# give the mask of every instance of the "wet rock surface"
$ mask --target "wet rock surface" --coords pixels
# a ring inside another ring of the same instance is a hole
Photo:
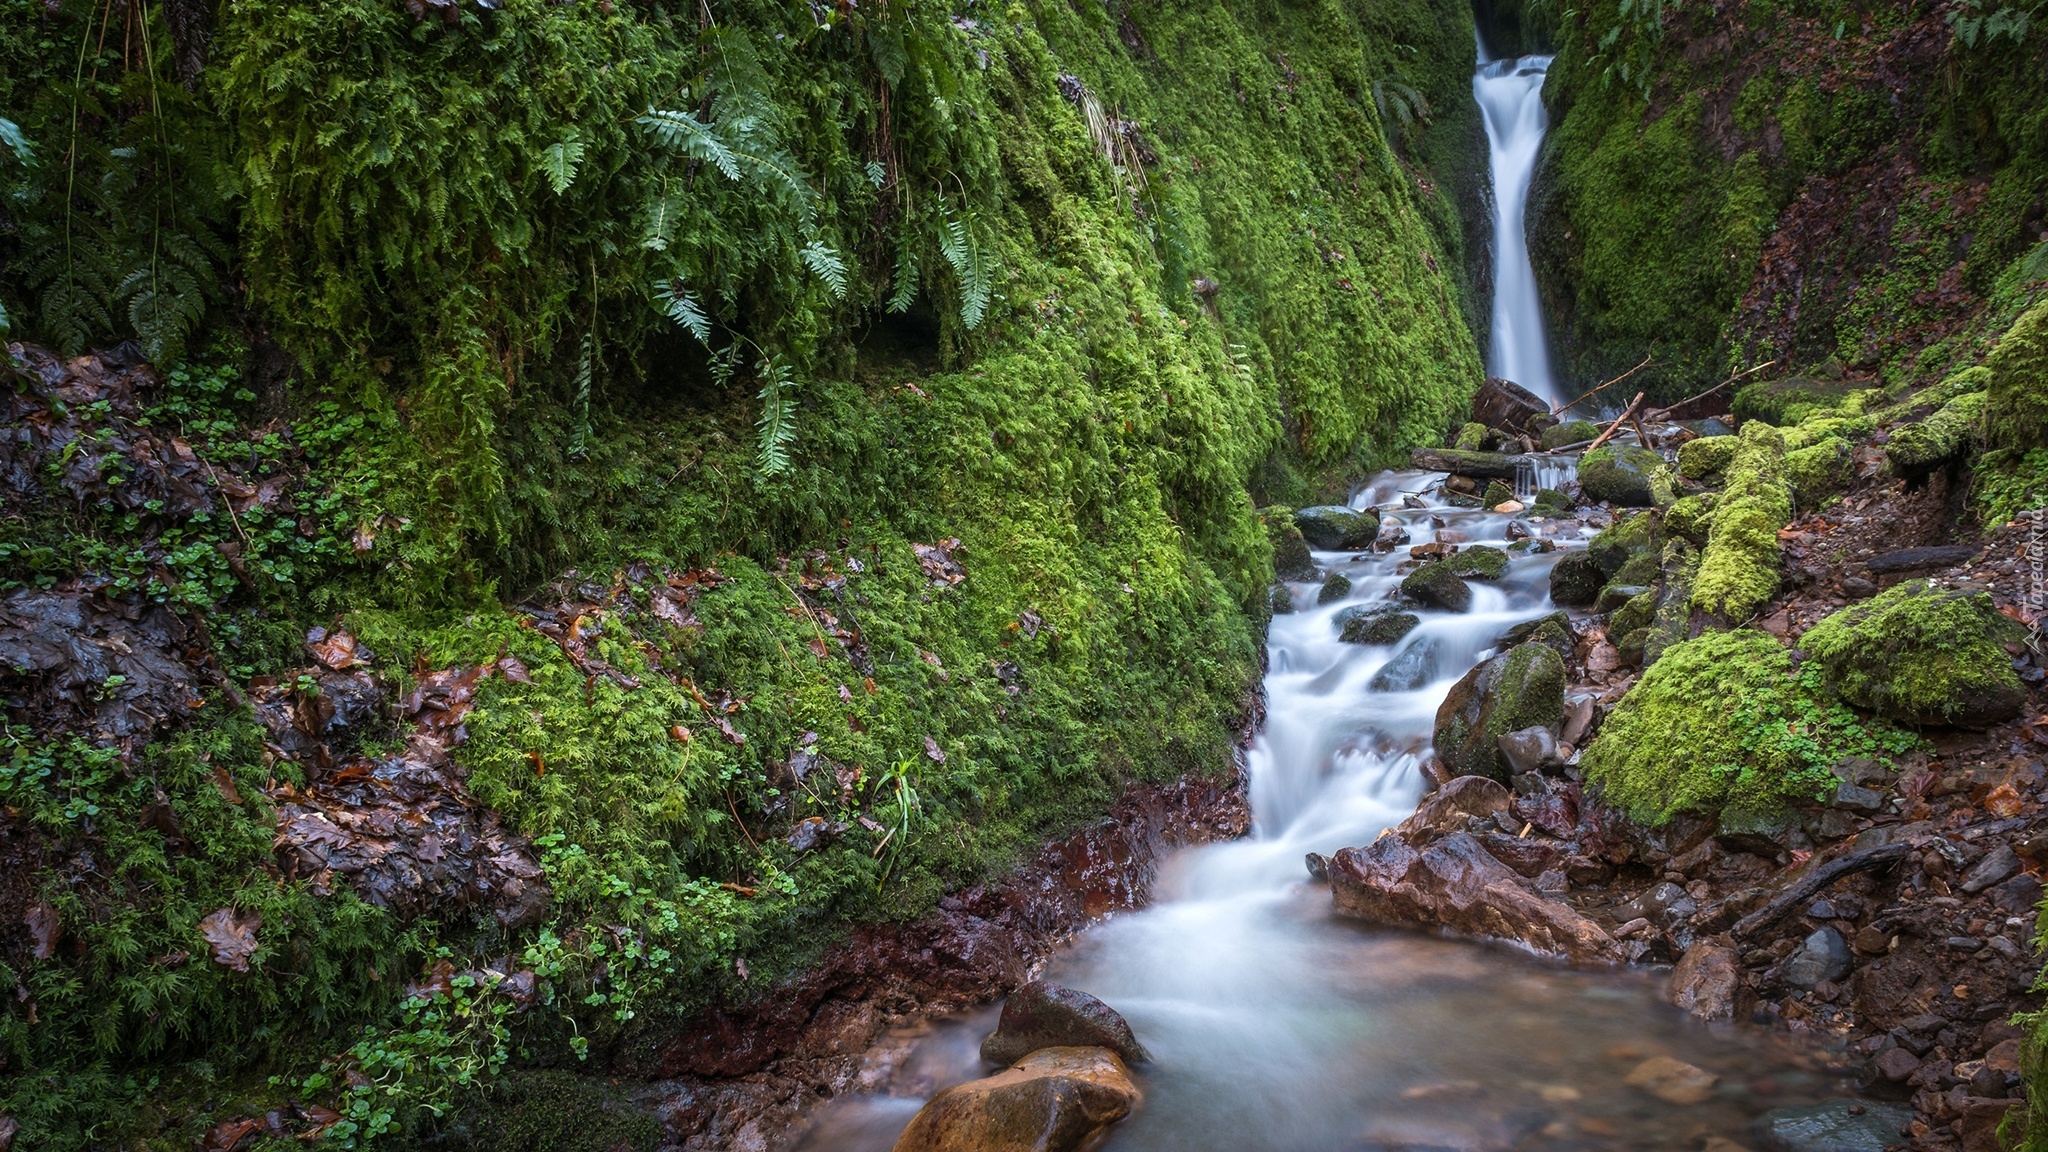
[[[984,1060],[998,1066],[1010,1065],[1040,1048],[1085,1047],[1110,1049],[1127,1063],[1142,1063],[1149,1058],[1123,1017],[1108,1005],[1087,993],[1040,980],[1029,983],[1007,996],[997,1029],[982,1042],[981,1053]]]
[[[948,1088],[924,1105],[894,1146],[896,1152],[1072,1152],[1085,1146],[1110,1125],[1130,1114],[1143,1098],[1119,1058],[1107,1048],[1057,1047],[1038,1050],[1000,1074]]]

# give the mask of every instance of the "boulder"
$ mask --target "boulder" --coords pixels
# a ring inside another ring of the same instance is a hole
[[[1508,763],[1511,776],[1534,772],[1558,762],[1558,748],[1556,735],[1548,728],[1539,725],[1503,734],[1496,739],[1501,753]]]
[[[1513,488],[1497,479],[1489,482],[1481,497],[1481,505],[1490,509],[1515,501],[1515,494]]]
[[[1981,729],[2019,715],[2028,697],[2002,644],[2023,638],[2021,627],[1998,612],[1987,591],[1942,588],[1917,580],[1900,584],[1872,598],[1841,609],[1804,633],[1798,646],[1821,665],[1832,687],[1851,703],[1914,725],[1944,724]]]
[[[1473,397],[1471,412],[1472,420],[1492,428],[1519,431],[1526,429],[1531,418],[1550,415],[1549,404],[1521,385],[1505,379],[1487,378]]]
[[[1700,941],[1688,948],[1674,968],[1666,994],[1671,1003],[1702,1021],[1725,1020],[1733,1017],[1740,974],[1735,951],[1706,941]]]
[[[1335,910],[1340,914],[1387,925],[1440,928],[1472,937],[1512,941],[1544,954],[1583,961],[1613,961],[1619,957],[1615,942],[1599,926],[1564,903],[1530,892],[1522,877],[1485,851],[1478,839],[1459,830],[1420,850],[1399,835],[1384,835],[1368,847],[1341,849],[1329,862]]]
[[[1347,643],[1378,645],[1386,645],[1398,642],[1417,626],[1421,620],[1414,613],[1401,611],[1391,605],[1383,605],[1357,612],[1343,618],[1340,625],[1339,639]]]
[[[1538,642],[1526,642],[1475,667],[1454,685],[1437,713],[1434,746],[1452,772],[1462,775],[1484,775],[1505,783],[1511,776],[1509,763],[1497,744],[1501,735],[1535,726],[1558,728],[1563,722],[1564,663],[1556,651]]]
[[[1122,1061],[1110,1049],[1095,1047],[1051,1047],[1031,1053],[1003,1073],[947,1088],[924,1105],[894,1145],[893,1152],[1070,1152],[1090,1145],[1106,1127],[1130,1114],[1143,1099]]]
[[[1472,545],[1447,558],[1444,562],[1458,575],[1484,579],[1498,579],[1507,571],[1509,560],[1507,553],[1499,549],[1483,545]]]
[[[1550,591],[1552,602],[1562,606],[1587,606],[1593,603],[1606,582],[1607,576],[1598,563],[1588,552],[1574,551],[1564,554],[1553,566],[1550,573]]]
[[[1438,650],[1439,642],[1436,637],[1425,635],[1411,642],[1375,673],[1369,686],[1375,692],[1403,692],[1416,690],[1435,680],[1439,674]]]
[[[1340,573],[1332,573],[1323,583],[1319,589],[1317,597],[1317,605],[1325,605],[1340,600],[1349,595],[1352,589],[1352,581]]]
[[[1317,570],[1307,542],[1297,525],[1293,511],[1285,507],[1276,506],[1260,510],[1259,516],[1266,529],[1273,549],[1275,574],[1277,579],[1285,581],[1308,581],[1316,578]]]
[[[1838,1098],[1817,1103],[1773,1109],[1754,1120],[1754,1132],[1768,1152],[1883,1152],[1887,1148],[1904,1143],[1904,1131],[1914,1118],[1911,1107],[1858,1099]]]
[[[1076,1047],[1108,1048],[1128,1062],[1139,1063],[1149,1058],[1125,1020],[1116,1011],[1092,995],[1045,981],[1033,981],[1014,991],[1005,1001],[997,1029],[982,1042],[982,1059],[994,1065],[1010,1065],[1037,1049]]]
[[[1582,491],[1591,499],[1627,507],[1648,507],[1658,503],[1651,476],[1665,464],[1661,455],[1649,450],[1628,445],[1609,444],[1589,452],[1579,461],[1578,474]]]
[[[1583,444],[1598,437],[1600,430],[1598,425],[1588,421],[1575,420],[1545,428],[1541,438],[1541,447],[1546,451],[1552,451],[1571,445]]]
[[[1542,617],[1515,625],[1504,632],[1495,645],[1504,650],[1529,641],[1542,643],[1555,649],[1561,657],[1569,659],[1577,641],[1568,613],[1557,611]]]
[[[1472,599],[1471,589],[1449,565],[1441,561],[1433,561],[1424,564],[1406,576],[1401,585],[1401,592],[1421,603],[1454,612],[1468,612]]]
[[[1412,814],[1394,828],[1393,834],[1416,844],[1426,844],[1441,836],[1464,828],[1469,818],[1489,818],[1508,811],[1513,797],[1502,784],[1488,777],[1476,776],[1458,776],[1427,796]]]
[[[1295,512],[1295,525],[1311,547],[1325,551],[1362,550],[1370,547],[1378,533],[1378,518],[1375,513],[1358,511],[1342,506],[1315,506]]]

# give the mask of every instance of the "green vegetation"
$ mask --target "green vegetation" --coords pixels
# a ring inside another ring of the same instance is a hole
[[[1806,632],[1799,645],[1827,671],[1829,684],[1850,702],[1894,719],[1917,724],[1965,723],[1979,726],[2012,716],[2024,705],[2025,694],[2002,643],[2023,637],[2023,629],[1997,612],[1987,592],[1942,589],[1912,580],[1833,614]]]
[[[1795,669],[1784,647],[1770,635],[1748,629],[1713,633],[1670,645],[1624,697],[1584,755],[1583,768],[1604,799],[1646,823],[1661,825],[1680,813],[1722,810],[1763,814],[1793,803],[1815,801],[1837,785],[1829,767],[1844,756],[1903,752],[1912,738],[1887,727],[1866,725],[1846,706],[1831,701],[1822,687],[1817,666]]]
[[[1969,452],[1976,440],[1978,426],[1985,407],[1985,396],[1981,393],[1969,393],[1948,401],[1924,420],[1904,425],[1894,430],[1885,446],[1886,457],[1894,470],[1903,476],[1918,477]]]
[[[1740,447],[1725,469],[1726,481],[1715,509],[1692,595],[1692,606],[1734,624],[1747,619],[1776,593],[1780,577],[1780,554],[1776,533],[1790,521],[1793,497],[1787,476],[1782,436],[1775,427],[1753,420],[1742,428]]]
[[[1807,447],[1785,453],[1785,469],[1799,507],[1803,509],[1818,508],[1846,489],[1854,477],[1854,450],[1849,441],[1837,436],[1830,436]],[[1787,436],[1788,448],[1792,437]]]

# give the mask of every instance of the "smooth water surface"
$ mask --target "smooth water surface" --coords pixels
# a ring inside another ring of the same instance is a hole
[[[1513,624],[1548,613],[1547,570],[1561,553],[1517,554],[1503,580],[1475,582],[1470,613],[1429,612],[1398,646],[1365,647],[1337,640],[1339,612],[1391,596],[1410,547],[1437,539],[1505,547],[1509,516],[1447,507],[1427,492],[1438,476],[1386,473],[1353,501],[1405,525],[1411,541],[1388,554],[1317,554],[1317,563],[1354,581],[1345,600],[1276,617],[1269,632],[1268,717],[1248,759],[1256,828],[1252,838],[1182,852],[1166,863],[1154,906],[1095,926],[1049,966],[1047,977],[1097,995],[1125,1014],[1155,1060],[1137,1070],[1147,1101],[1103,1146],[1115,1152],[1343,1152],[1356,1149],[1682,1149],[1697,1152],[1710,1134],[1744,1140],[1748,1119],[1760,1110],[1822,1096],[1828,1085],[1758,1036],[1697,1028],[1659,1000],[1653,974],[1565,969],[1506,949],[1368,928],[1334,917],[1327,888],[1307,881],[1303,854],[1365,843],[1415,808],[1436,710],[1448,690]],[[885,1076],[887,1095],[834,1102],[801,1146],[811,1152],[884,1152],[923,1098],[942,1085],[983,1075],[974,1047],[995,1022],[990,1012],[930,1026],[928,1036],[900,1038],[912,1056]],[[1622,1081],[1652,1055],[1675,1055],[1722,1077],[1707,1102],[1674,1107]],[[1529,524],[1566,547],[1582,544],[1586,530],[1571,521]],[[1296,603],[1315,605],[1315,585],[1297,585]]]
[[[1487,360],[1488,375],[1512,380],[1555,405],[1560,402],[1549,356],[1544,321],[1528,250],[1525,217],[1528,194],[1548,120],[1540,95],[1551,56],[1486,60],[1482,45],[1481,60],[1473,78],[1473,93],[1482,113],[1489,144],[1494,226],[1492,319]]]

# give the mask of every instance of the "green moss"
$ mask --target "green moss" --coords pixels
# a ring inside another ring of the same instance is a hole
[[[662,1141],[663,1129],[659,1117],[632,1104],[618,1088],[595,1076],[556,1070],[524,1070],[510,1073],[487,1097],[457,1115],[451,1135],[466,1139],[470,1152],[652,1152]]]
[[[1608,623],[1609,636],[1621,637],[1648,627],[1653,620],[1660,596],[1659,591],[1653,589],[1638,594],[1614,611]]]
[[[1732,406],[1733,415],[1740,421],[1759,420],[1782,426],[1796,425],[1813,416],[1826,414],[1837,410],[1848,397],[1849,388],[1839,380],[1820,378],[1790,377],[1751,383],[1737,390]]]
[[[1588,779],[1606,801],[1651,824],[1662,824],[1681,813],[1730,809],[1761,812],[1819,799],[1837,784],[1828,768],[1842,756],[1901,746],[1898,734],[1864,728],[1847,709],[1828,703],[1811,677],[1796,672],[1784,647],[1767,633],[1736,629],[1669,645],[1622,699],[1585,752],[1582,763]]]
[[[1997,612],[1988,593],[1944,590],[1922,581],[1910,581],[1834,613],[1805,633],[1799,645],[1827,671],[1829,684],[1851,702],[1892,718],[1914,723],[1983,722],[2017,713],[2026,696],[2001,642],[2019,638],[2023,630]]]
[[[1565,666],[1558,652],[1543,642],[1532,640],[1520,644],[1479,666],[1452,690],[1435,733],[1435,746],[1453,773],[1484,775],[1506,782],[1509,766],[1497,747],[1499,735],[1537,725],[1554,727],[1562,722]]]
[[[1700,552],[1685,540],[1674,539],[1666,544],[1663,560],[1663,590],[1644,645],[1643,666],[1655,663],[1666,649],[1692,636],[1691,598],[1700,563]]]
[[[1621,516],[1587,543],[1587,551],[1607,577],[1612,578],[1635,556],[1645,554],[1656,555],[1660,539],[1660,520],[1656,513],[1644,511]]]
[[[1515,497],[1513,490],[1508,486],[1498,481],[1493,481],[1488,484],[1482,496],[1481,501],[1482,506],[1489,508],[1497,507],[1501,504],[1513,501]]]
[[[1830,437],[1808,447],[1786,453],[1785,468],[1799,506],[1806,509],[1818,508],[1847,489],[1854,477],[1854,458],[1852,446],[1848,441],[1837,437]]]
[[[1313,579],[1317,571],[1309,546],[1296,522],[1294,511],[1284,506],[1270,506],[1259,511],[1258,516],[1266,532],[1272,555],[1272,564],[1276,577],[1281,580],[1302,581]]]
[[[1656,491],[1653,485],[1653,474],[1665,464],[1662,457],[1654,452],[1630,445],[1609,444],[1587,453],[1578,462],[1578,476],[1581,488],[1589,499],[1630,507],[1646,507],[1656,503]]]
[[[1809,417],[1797,426],[1783,429],[1786,448],[1788,452],[1809,448],[1831,438],[1855,440],[1866,435],[1879,423],[1875,418],[1851,415],[1824,414]]]
[[[1682,476],[1695,481],[1706,482],[1716,478],[1733,458],[1740,444],[1739,438],[1731,435],[1695,438],[1681,445],[1678,451],[1678,459]]]
[[[1725,470],[1726,482],[1714,514],[1692,595],[1692,606],[1729,622],[1745,620],[1774,596],[1780,580],[1780,552],[1776,533],[1790,521],[1793,499],[1785,465],[1782,435],[1769,425],[1753,420],[1742,429],[1740,448]]]
[[[1483,451],[1492,449],[1497,442],[1486,425],[1474,422],[1467,422],[1460,429],[1453,442],[1453,448],[1464,451]]]
[[[1669,535],[1686,541],[1696,546],[1702,546],[1706,543],[1710,530],[1714,511],[1720,503],[1720,493],[1707,492],[1681,498],[1664,512],[1663,528]]]
[[[1506,553],[1497,548],[1481,545],[1465,547],[1445,560],[1451,571],[1460,575],[1492,580],[1500,578],[1507,572],[1509,559]]]
[[[1568,517],[1573,513],[1574,505],[1570,498],[1561,492],[1553,489],[1538,489],[1531,509],[1539,514],[1556,517]]]
[[[1541,447],[1546,450],[1554,450],[1568,445],[1588,442],[1598,437],[1601,429],[1598,425],[1588,421],[1573,420],[1546,428],[1542,434]]]
[[[1984,364],[1989,378],[1984,417],[1986,440],[1993,449],[2024,451],[2048,447],[2048,300],[2030,309],[2006,332]]]
[[[1893,430],[1885,446],[1886,456],[1894,471],[1903,476],[1917,477],[1957,459],[1969,452],[1978,435],[1978,428],[1986,403],[1985,393],[1968,393],[1949,401],[1925,419]]]

